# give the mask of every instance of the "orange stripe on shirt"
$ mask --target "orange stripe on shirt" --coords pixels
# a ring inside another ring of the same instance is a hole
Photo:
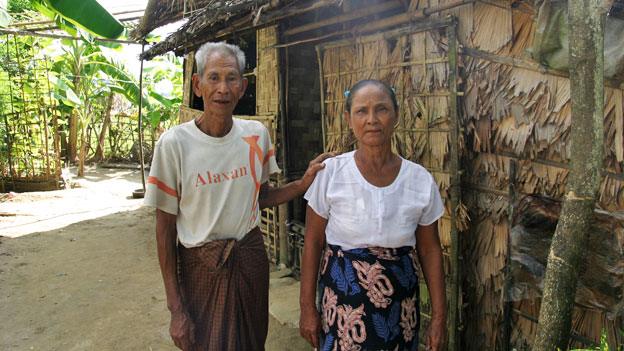
[[[154,184],[161,190],[167,194],[177,198],[177,192],[175,189],[171,188],[157,178],[153,176],[149,176],[147,180],[148,183]]]
[[[264,165],[269,162],[270,158],[271,157],[275,155],[275,151],[274,149],[270,149],[265,156],[263,161],[263,165]]]

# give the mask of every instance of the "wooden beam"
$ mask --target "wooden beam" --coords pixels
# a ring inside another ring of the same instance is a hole
[[[42,33],[28,31],[24,31],[5,29],[0,29],[0,34],[6,34],[19,36],[23,36],[44,37],[58,39],[65,39],[79,41],[85,40],[80,37],[76,37],[65,35]],[[111,42],[125,44],[132,44],[141,45],[141,43],[133,41],[117,39],[95,38],[94,37],[94,41],[103,42]]]
[[[345,22],[364,17],[380,13],[389,10],[401,8],[402,5],[399,2],[393,1],[383,2],[380,4],[364,8],[360,10],[357,10],[347,14],[337,16],[324,20],[311,23],[290,29],[285,31],[283,35],[289,36],[321,28],[330,25]]]

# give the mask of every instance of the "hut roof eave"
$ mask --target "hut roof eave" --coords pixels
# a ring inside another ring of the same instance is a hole
[[[339,4],[341,0],[306,1],[294,0],[284,0],[280,1],[270,0],[240,0],[236,1],[221,1],[196,12],[188,20],[180,29],[162,41],[154,45],[142,54],[141,58],[149,60],[172,50],[177,54],[183,54],[195,48],[204,42],[246,28],[267,25],[283,18],[323,7]]]

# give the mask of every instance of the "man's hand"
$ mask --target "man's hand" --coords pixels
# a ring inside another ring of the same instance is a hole
[[[445,338],[445,323],[444,319],[437,319],[433,318],[427,330],[426,335],[426,350],[437,351],[442,350],[444,346]]]
[[[319,335],[321,328],[321,324],[320,317],[318,313],[314,307],[306,308],[301,310],[299,326],[300,331],[300,335],[304,338],[315,348],[319,348]]]
[[[322,161],[335,156],[339,153],[335,152],[327,152],[320,155],[311,161],[310,162],[306,171],[300,180],[300,185],[303,193],[307,190],[312,183],[318,171],[322,170],[325,166]]]
[[[195,343],[195,329],[194,325],[189,316],[187,312],[181,311],[177,311],[171,313],[170,333],[175,345],[182,350],[186,350],[190,349],[190,346]]]

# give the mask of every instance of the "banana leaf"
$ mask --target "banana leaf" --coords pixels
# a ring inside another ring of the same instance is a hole
[[[90,61],[85,64],[85,67],[96,69],[106,74],[110,77],[116,80],[117,86],[111,86],[111,89],[123,95],[131,102],[138,106],[139,102],[139,86],[128,74],[109,62],[104,62],[103,58],[100,60],[94,61]],[[145,93],[143,96],[143,105],[149,106],[149,102]]]
[[[123,33],[124,29],[123,25],[95,0],[83,0],[79,1],[73,0],[30,0],[37,10],[50,18],[52,14],[59,15],[65,20],[76,26],[80,27],[97,36],[108,38],[117,38]]]

